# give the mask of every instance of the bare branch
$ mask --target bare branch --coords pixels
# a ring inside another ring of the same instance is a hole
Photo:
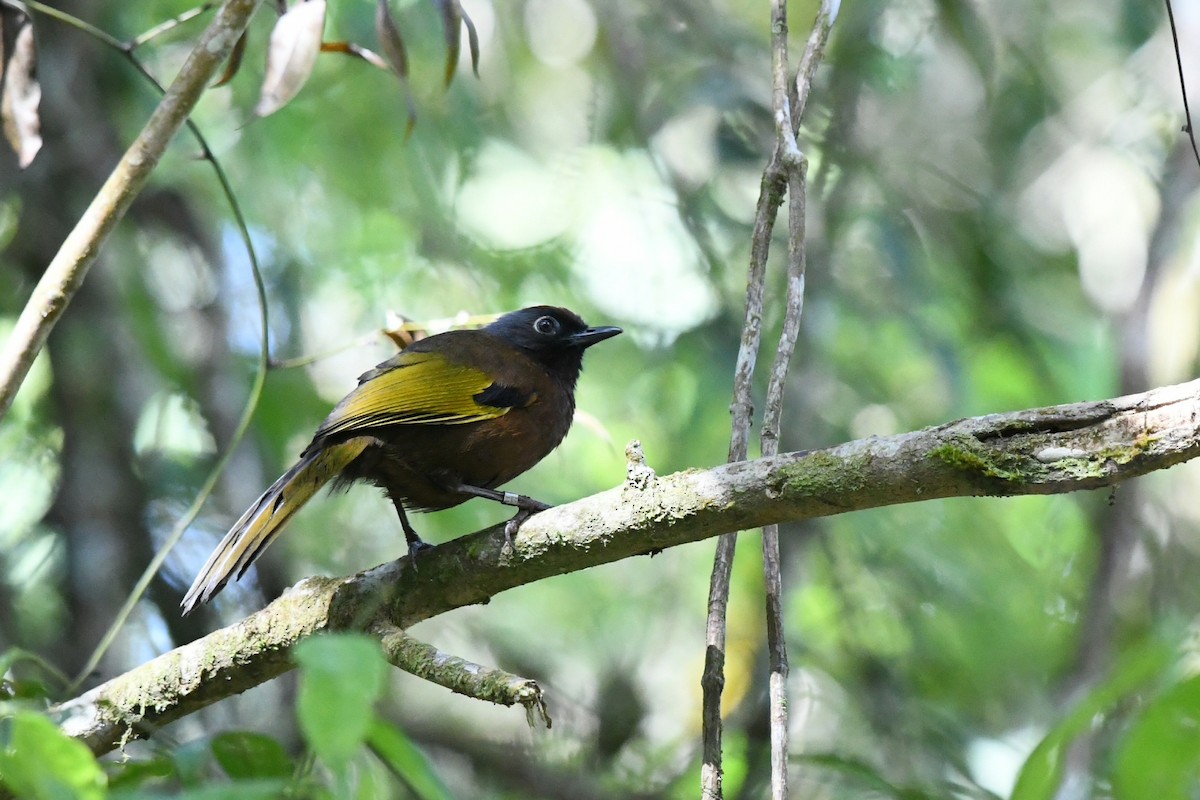
[[[98,252],[147,180],[170,141],[182,126],[214,74],[228,56],[261,0],[227,0],[213,21],[200,37],[180,72],[142,131],[126,152],[47,268],[20,316],[0,355],[0,420],[5,415],[36,356],[41,350],[51,330],[81,285]]]
[[[775,45],[783,51],[775,58],[774,91],[776,108],[789,113],[778,120],[778,139],[787,175],[789,204],[789,230],[784,319],[767,390],[761,436],[762,456],[773,456],[778,452],[784,393],[789,369],[798,338],[803,308],[806,268],[807,161],[798,145],[797,134],[811,87],[812,76],[822,57],[833,19],[829,0],[824,0],[814,21],[795,84],[797,96],[790,100],[787,73],[786,35]],[[773,800],[788,799],[789,730],[787,688],[789,668],[783,618],[781,565],[777,525],[766,525],[763,530],[762,540],[769,672],[768,682],[771,749],[771,787]],[[786,34],[786,3],[780,0],[775,7],[780,26]]]
[[[185,23],[206,13],[215,6],[217,2],[204,2],[198,6],[183,12],[155,26],[130,40],[126,46],[127,50],[132,51],[144,45],[153,39],[166,33]]]
[[[409,569],[406,557],[344,579],[309,578],[248,619],[159,657],[55,708],[64,729],[98,753],[292,669],[288,649],[301,639],[320,630],[372,630],[385,623],[402,629],[458,607],[484,602],[500,592],[546,578],[742,529],[901,503],[955,496],[1053,494],[1108,486],[1200,456],[1200,380],[1121,398],[972,418],[902,435],[864,439],[821,450],[786,454],[634,482],[538,514],[525,523],[510,549],[505,547],[502,524],[449,542],[423,554],[419,573]]]
[[[760,438],[762,456],[777,455],[786,377],[798,337],[803,301],[805,257],[804,224],[806,190],[805,181],[807,163],[799,149],[796,137],[798,121],[789,98],[787,22],[787,0],[775,0],[772,4],[772,68],[773,104],[776,126],[776,157],[770,162],[786,174],[789,199],[789,230],[786,302],[784,320],[769,380]],[[788,796],[788,720],[786,682],[789,669],[783,620],[781,564],[777,524],[763,527],[762,542],[768,658],[769,725],[771,750],[771,800],[785,800]]]
[[[551,719],[543,699],[542,689],[534,680],[525,678],[494,668],[485,667],[439,650],[432,645],[416,640],[401,629],[389,623],[380,623],[371,633],[380,640],[386,658],[393,665],[409,673],[463,695],[507,706],[520,703],[526,710],[531,726],[539,722],[547,728],[551,727]]]
[[[1188,134],[1193,153],[1198,164],[1200,164],[1200,147],[1198,147],[1190,112],[1186,88],[1185,74],[1178,37],[1177,29],[1172,6],[1170,0],[1165,0],[1178,72],[1185,118],[1185,124],[1183,131]]]
[[[821,4],[794,85],[789,79],[787,0],[773,0],[771,7],[772,101],[777,143],[763,174],[753,231],[743,338],[735,371],[734,416],[730,461],[745,458],[752,408],[750,389],[760,341],[766,264],[778,211],[786,191],[790,193],[788,269],[785,320],[773,365],[761,435],[763,455],[774,455],[778,450],[778,434],[786,375],[798,336],[803,297],[805,257],[804,252],[805,177],[808,165],[797,143],[797,134],[815,70],[822,56],[834,16],[828,0]],[[703,700],[703,757],[701,777],[702,798],[713,800],[722,798],[722,771],[720,703],[724,680],[725,619],[735,544],[734,533],[719,540],[710,585],[705,666],[702,678]],[[781,616],[778,530],[769,524],[762,532],[771,677],[772,797],[787,798],[787,719],[784,687],[788,668]]]
[[[735,462],[747,459],[749,436],[754,412],[752,394],[753,379],[761,342],[766,267],[772,233],[786,187],[778,143],[763,174],[752,233],[743,328],[733,380],[732,429],[727,461]],[[701,795],[704,800],[721,800],[723,774],[721,705],[724,686],[727,605],[736,546],[735,530],[718,539],[710,581],[707,616],[705,660],[701,678],[702,698],[702,742]],[[772,38],[773,74],[786,74],[786,15],[785,0],[773,0]],[[775,16],[784,14],[782,25],[776,25]]]

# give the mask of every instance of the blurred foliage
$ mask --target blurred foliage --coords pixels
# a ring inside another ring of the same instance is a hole
[[[562,447],[512,487],[553,503],[578,498],[622,481],[624,443],[637,437],[659,473],[723,461],[754,200],[771,141],[767,10],[760,2],[463,1],[481,36],[479,79],[462,52],[455,82],[444,89],[445,33],[435,4],[392,3],[410,58],[409,86],[420,117],[408,141],[406,98],[393,77],[358,60],[324,53],[297,98],[267,119],[253,118],[274,11],[268,2],[253,22],[240,74],[203,98],[195,116],[233,182],[266,273],[273,358],[336,354],[270,374],[249,441],[92,681],[113,675],[255,609],[303,575],[349,573],[397,556],[404,540],[387,501],[365,488],[308,506],[259,566],[196,619],[180,620],[174,604],[223,530],[294,457],[355,376],[393,352],[381,329],[389,312],[434,321],[552,301],[629,333],[591,354],[579,388],[580,421]],[[181,135],[89,277],[0,428],[0,649],[42,654],[0,661],[0,779],[27,797],[695,797],[698,784],[699,687],[711,542],[552,579],[419,625],[413,634],[457,655],[537,679],[546,688],[555,727],[531,732],[519,710],[492,708],[389,670],[364,641],[331,639],[299,654],[299,684],[287,677],[183,720],[99,763],[45,720],[40,699],[63,691],[53,669],[76,670],[229,436],[253,374],[258,313],[245,254],[212,173]],[[1182,135],[1178,82],[1162,6],[1126,0],[1068,3],[904,0],[843,4],[801,135],[810,162],[808,292],[785,418],[784,447],[809,448],[991,412],[1109,396],[1191,378],[1200,349],[1199,170]],[[1198,470],[1189,464],[1108,492],[1010,500],[966,498],[845,515],[784,528],[794,787],[804,797],[1052,797],[1196,797]],[[37,16],[45,146],[28,171],[0,153],[0,332],[10,327],[47,260],[158,99],[119,55],[72,27]],[[741,537],[730,610],[725,795],[762,797],[769,777],[760,558],[754,533]],[[99,4],[66,0],[56,5],[126,40],[190,8],[189,0]],[[416,521],[434,543],[500,520],[502,510],[474,502]],[[375,2],[331,2],[325,37],[373,46]],[[207,16],[150,40],[136,54],[168,81]],[[1200,5],[1177,4],[1189,87],[1200,87]],[[791,4],[794,64],[816,4]],[[782,237],[776,240],[769,298],[782,298]],[[768,343],[783,309],[767,307]]]

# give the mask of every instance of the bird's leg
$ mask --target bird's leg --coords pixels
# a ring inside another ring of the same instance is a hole
[[[512,547],[512,540],[525,520],[534,514],[548,509],[552,506],[527,496],[464,484],[460,484],[455,490],[465,494],[492,500],[503,504],[517,507],[519,512],[506,523],[504,532],[506,546]]]
[[[453,487],[453,491],[495,501],[506,505],[515,506],[532,514],[549,509],[553,506],[527,496],[514,493],[479,487],[466,484],[460,484]]]
[[[393,497],[392,502],[397,513],[406,538],[410,558],[414,558],[418,552],[430,549],[434,547],[423,541],[408,521],[407,516],[402,503]]]

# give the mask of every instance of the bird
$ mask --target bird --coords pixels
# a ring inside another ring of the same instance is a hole
[[[508,544],[524,519],[550,506],[529,497],[496,489],[534,466],[559,445],[573,424],[576,389],[585,349],[623,332],[616,326],[589,327],[579,315],[565,308],[541,305],[510,312],[479,329],[446,331],[417,341],[359,377],[357,386],[333,408],[297,461],[257,499],[233,525],[204,564],[180,605],[185,615],[220,592],[231,579],[239,579],[304,504],[327,483],[337,490],[360,480],[381,488],[395,507],[411,556],[428,547],[411,526],[406,511],[431,511],[451,508],[478,496],[519,509],[504,529]]]

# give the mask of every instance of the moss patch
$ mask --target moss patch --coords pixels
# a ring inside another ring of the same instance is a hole
[[[1030,471],[1038,472],[1035,461],[1020,456],[1001,452],[984,446],[972,437],[960,436],[932,450],[929,455],[956,469],[990,478],[1007,481],[1026,482],[1036,477]]]
[[[1108,476],[1112,471],[1110,465],[1123,465],[1131,462],[1144,454],[1155,441],[1157,437],[1141,433],[1132,444],[1116,443],[1107,445],[1084,457],[1062,459],[1053,463],[1054,468],[1077,478],[1092,478]]]
[[[857,455],[848,458],[821,451],[817,451],[806,455],[803,459],[783,470],[775,490],[788,494],[817,498],[834,496],[861,490],[865,483],[863,468],[868,455]]]

